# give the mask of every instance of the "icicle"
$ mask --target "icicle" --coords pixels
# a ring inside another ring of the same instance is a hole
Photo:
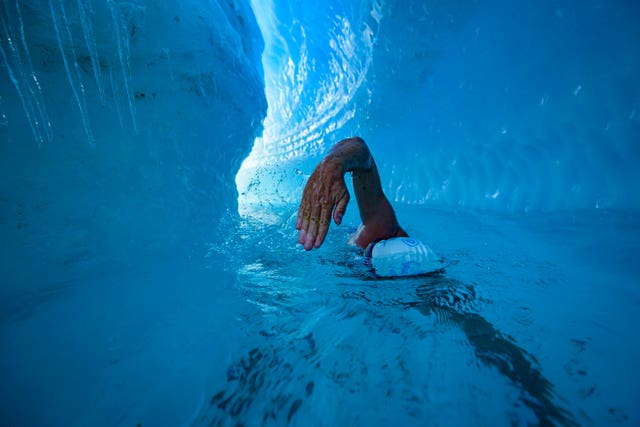
[[[124,123],[122,117],[122,115],[120,109],[120,100],[118,95],[118,91],[116,90],[113,78],[112,66],[109,63],[109,75],[111,88],[114,96],[114,102],[115,104],[118,117],[121,128],[124,128]]]
[[[18,3],[16,5],[18,20],[20,27],[20,35],[24,52],[19,51],[21,46],[13,41],[19,37],[14,37],[15,32],[10,25],[12,21],[8,3],[4,3],[4,11],[0,11],[0,22],[2,33],[2,43],[0,47],[0,54],[6,66],[9,77],[17,91],[28,122],[34,136],[39,145],[46,141],[51,140],[53,135],[42,97],[40,86],[31,64],[31,60],[24,33],[22,20]],[[6,42],[6,50],[3,45]]]
[[[119,6],[112,0],[106,0],[109,6],[111,11],[117,42],[119,59],[124,81],[125,88],[131,116],[135,133],[139,134],[137,126],[135,108],[133,100],[133,96],[131,78],[131,71],[129,61],[129,42],[126,29],[126,27],[124,33],[121,27],[123,26],[120,19],[120,13]]]
[[[94,36],[92,23],[90,15],[93,11],[90,0],[77,0],[79,15],[86,45],[90,55],[94,76],[99,93],[101,103],[104,105],[104,87],[102,79],[100,63],[99,57]]]
[[[20,28],[21,43],[26,54],[26,58],[29,69],[28,72],[30,78],[33,82],[37,91],[34,91],[32,85],[28,85],[31,94],[39,114],[41,123],[45,133],[46,139],[50,141],[53,139],[53,133],[52,128],[44,102],[39,102],[39,99],[43,99],[41,87],[34,70],[29,49],[26,40],[23,22],[18,0],[16,3],[16,7]]]
[[[59,0],[61,12],[62,21],[69,43],[75,72],[73,73],[77,79],[78,88],[76,88],[76,84],[66,55],[64,51],[63,43],[53,3],[53,0],[49,0],[54,27],[67,75],[71,88],[80,110],[81,117],[90,145],[94,146],[95,143],[89,122],[88,112],[86,106],[86,97],[78,65],[72,38],[62,0]]]
[[[0,126],[8,126],[8,119],[4,109],[1,108],[2,106],[2,96],[0,96],[0,122]]]
[[[37,129],[37,124],[32,117],[32,112],[29,104],[25,96],[22,91],[20,83],[16,77],[14,72],[12,68],[9,63],[7,55],[3,47],[0,44],[0,53],[2,56],[9,74],[10,79],[14,85],[17,91],[22,104],[30,126],[35,138],[39,144],[42,144],[43,140]]]

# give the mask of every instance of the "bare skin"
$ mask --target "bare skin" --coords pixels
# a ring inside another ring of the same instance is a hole
[[[350,198],[344,179],[344,174],[350,172],[363,226],[359,231],[355,241],[358,246],[365,248],[372,242],[393,237],[408,237],[407,233],[399,226],[395,213],[383,191],[375,162],[365,142],[358,137],[343,140],[336,144],[317,166],[306,184],[298,211],[296,227],[299,232],[298,241],[307,251],[321,246],[327,234],[332,216],[335,224],[340,225]]]

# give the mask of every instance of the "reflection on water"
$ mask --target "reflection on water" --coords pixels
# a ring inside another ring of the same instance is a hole
[[[544,377],[534,356],[518,346],[513,339],[505,335],[479,314],[464,310],[475,298],[474,288],[452,279],[442,278],[439,286],[425,284],[416,288],[418,301],[409,304],[428,316],[435,310],[442,319],[461,329],[473,348],[476,356],[481,363],[495,368],[523,391],[519,401],[535,413],[539,425],[577,425],[568,411],[554,403],[553,384]]]

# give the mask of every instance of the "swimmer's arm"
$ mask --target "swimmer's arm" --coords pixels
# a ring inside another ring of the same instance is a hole
[[[356,244],[364,249],[372,242],[393,237],[408,237],[407,233],[402,229],[398,223],[397,218],[393,209],[382,189],[381,183],[377,167],[373,158],[369,152],[370,163],[370,167],[366,168],[355,168],[351,170],[352,174],[352,181],[358,205],[363,227],[356,238]],[[364,141],[360,141],[368,153],[369,151]]]
[[[406,232],[399,226],[394,212],[382,189],[377,168],[368,148],[363,139],[355,137],[343,140],[334,146],[316,168],[306,184],[298,213],[296,227],[299,231],[298,241],[308,250],[314,247],[318,248],[324,242],[332,215],[335,223],[340,224],[350,197],[345,185],[344,176],[345,172],[352,172],[352,179],[361,218],[364,225],[356,239],[356,244],[364,248],[373,241],[396,236],[407,236]]]

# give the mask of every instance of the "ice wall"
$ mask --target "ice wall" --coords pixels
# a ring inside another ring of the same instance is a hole
[[[608,208],[640,209],[640,176],[635,164],[640,157],[640,80],[640,46],[633,40],[640,40],[640,6],[635,2],[568,1],[478,2],[467,1],[420,7],[410,10],[398,7],[381,28],[391,30],[380,37],[389,42],[376,59],[375,101],[364,128],[377,146],[393,140],[393,151],[382,150],[385,170],[392,170],[386,187],[396,200],[520,213],[525,211]],[[394,64],[391,46],[402,46],[394,53],[402,58]],[[404,46],[403,40],[414,40]]]
[[[393,201],[514,213],[568,209],[639,209],[640,117],[638,4],[631,2],[570,1],[566,0],[513,2],[363,0],[322,2],[276,1],[203,1],[28,0],[3,2],[0,11],[1,58],[0,89],[0,226],[2,230],[2,274],[12,284],[31,280],[49,267],[67,272],[69,266],[94,266],[117,259],[126,263],[133,255],[180,252],[179,243],[194,241],[211,231],[219,215],[236,207],[235,170],[253,145],[237,180],[241,211],[269,216],[272,204],[296,204],[305,179],[327,148],[341,138],[357,134],[367,139],[379,164],[386,192]]]
[[[0,119],[0,225],[3,286],[9,287],[55,278],[62,281],[69,271],[118,263],[136,263],[163,254],[186,256],[182,243],[210,237],[218,219],[227,209],[235,211],[236,193],[233,177],[260,129],[266,111],[260,55],[264,44],[248,3],[242,0],[198,1],[22,0],[2,2],[0,9]]]
[[[296,203],[304,180],[328,146],[343,137],[358,133],[368,141],[377,159],[387,194],[397,202],[512,213],[606,208],[639,210],[640,206],[640,173],[635,165],[640,158],[640,82],[639,7],[636,2],[568,1],[401,1],[335,2],[323,7],[279,1],[270,18],[284,24],[278,28],[261,24],[263,33],[274,32],[264,51],[305,52],[277,68],[264,67],[270,109],[265,125],[265,137],[256,146],[238,177],[241,206],[245,211],[262,214],[274,203]],[[312,129],[322,120],[340,122],[340,126],[320,126],[321,132],[298,132],[298,122],[269,121],[283,114],[274,107],[291,116],[309,119],[304,129]],[[320,100],[338,105],[349,115],[315,118]],[[270,97],[270,86],[278,95],[287,90],[305,93],[309,99],[301,103],[291,98]],[[337,81],[350,89],[338,93],[332,88]],[[335,61],[339,65],[327,71],[322,64]],[[347,37],[339,36],[344,28],[349,28]]]

